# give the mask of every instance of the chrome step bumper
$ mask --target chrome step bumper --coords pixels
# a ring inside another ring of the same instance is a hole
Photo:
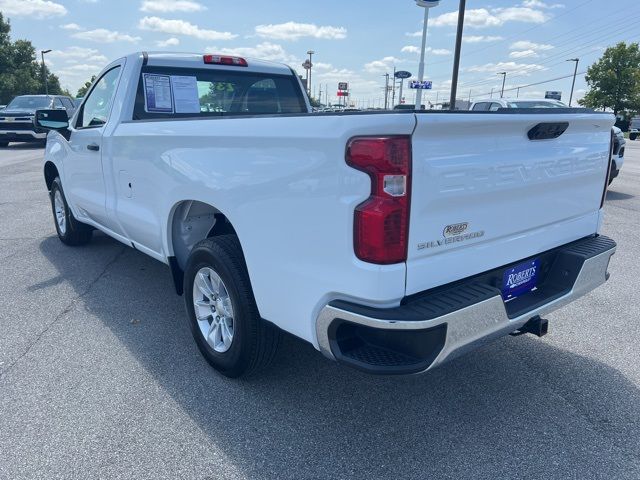
[[[392,309],[381,309],[359,305],[339,300],[331,302],[322,309],[316,321],[316,330],[319,347],[326,357],[372,373],[398,374],[423,372],[474,349],[491,340],[517,330],[533,317],[545,315],[568,304],[604,283],[608,278],[607,270],[611,256],[615,253],[616,243],[603,235],[584,239],[536,256],[546,258],[549,263],[549,272],[536,293],[529,294],[530,309],[520,307],[514,312],[515,304],[507,305],[503,300],[499,289],[490,283],[492,273],[501,274],[507,266],[455,284],[425,292]]]

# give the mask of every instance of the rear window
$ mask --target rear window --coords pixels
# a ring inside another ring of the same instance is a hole
[[[147,66],[142,70],[138,86],[133,116],[134,120],[150,119],[187,118],[229,115],[258,115],[306,113],[306,105],[296,78],[292,75],[276,75],[224,70],[156,67]],[[163,99],[154,98],[154,88],[158,88]],[[166,78],[166,85],[161,84]]]
[[[560,102],[544,100],[538,101],[514,101],[510,102],[510,107],[513,108],[566,108],[566,106]]]

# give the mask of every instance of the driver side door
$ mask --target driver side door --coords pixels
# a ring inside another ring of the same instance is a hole
[[[122,68],[118,65],[105,72],[95,83],[83,103],[72,127],[69,142],[70,152],[64,163],[65,177],[64,186],[65,192],[80,219],[89,219],[107,228],[111,229],[109,218],[106,211],[105,185],[102,162],[102,139],[109,116],[119,81]]]

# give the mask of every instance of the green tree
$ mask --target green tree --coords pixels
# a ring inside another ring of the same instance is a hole
[[[638,43],[628,44],[621,42],[614,46],[607,48],[601,58],[587,69],[586,80],[590,89],[583,99],[579,101],[581,105],[592,108],[611,108],[615,114],[628,110],[638,110],[640,106],[640,49]]]
[[[18,95],[45,93],[44,79],[42,66],[37,60],[35,48],[29,40],[21,40],[11,41],[10,34],[11,27],[9,21],[5,19],[0,11],[0,103],[6,104]],[[49,94],[66,94],[67,92],[62,89],[58,77],[45,68],[44,73],[47,77]]]
[[[87,93],[93,82],[95,81],[96,77],[95,75],[92,75],[91,79],[85,83],[82,87],[79,88],[77,92],[76,97],[79,98],[86,96]]]

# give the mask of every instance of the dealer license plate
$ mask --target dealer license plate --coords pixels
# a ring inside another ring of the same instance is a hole
[[[502,296],[505,301],[512,300],[522,295],[530,292],[536,288],[540,263],[538,259],[534,259],[520,264],[510,269],[505,270],[502,283]]]

